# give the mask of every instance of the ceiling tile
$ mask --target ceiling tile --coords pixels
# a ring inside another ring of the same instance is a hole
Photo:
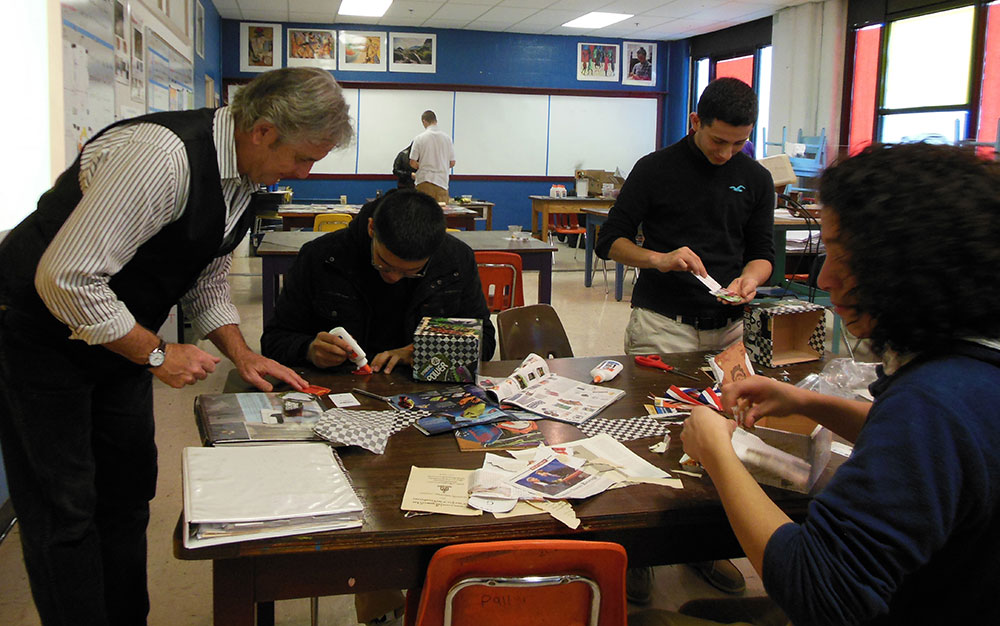
[[[321,14],[334,14],[339,7],[339,3],[329,0],[287,0],[287,6],[289,13],[295,12]],[[274,1],[269,4],[277,6],[280,2]],[[240,0],[241,6],[244,0]]]
[[[432,15],[435,18],[454,21],[468,20],[467,21],[473,20],[484,14],[489,8],[482,5],[475,5],[462,3],[448,2]]]
[[[332,10],[327,13],[323,13],[319,14],[310,12],[294,12],[289,10],[289,21],[293,22],[311,24],[315,24],[319,27],[329,27],[334,21],[335,17]]]
[[[404,18],[408,20],[418,19],[422,21],[432,15],[444,5],[445,1],[425,2],[403,1],[395,0],[382,18],[382,23],[390,23],[394,20]],[[397,22],[402,24],[405,22]]]
[[[527,17],[516,25],[524,25],[528,27],[541,26],[548,28],[556,27],[578,17],[578,13],[573,11],[545,9]]]
[[[276,22],[288,22],[287,11],[283,17],[274,13],[274,11],[267,11],[247,10],[245,8],[242,12],[242,19],[249,21],[267,22],[271,23]]]

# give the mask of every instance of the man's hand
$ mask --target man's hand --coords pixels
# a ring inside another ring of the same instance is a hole
[[[150,370],[157,378],[172,387],[179,388],[195,383],[199,380],[204,380],[209,374],[213,372],[220,359],[202,350],[191,344],[167,344],[165,351],[165,359],[163,364]]]
[[[338,366],[347,360],[350,347],[340,338],[327,332],[319,332],[309,346],[307,352],[307,359],[317,367],[323,369]]]
[[[745,276],[740,276],[733,280],[727,288],[730,291],[740,296],[742,300],[734,302],[718,299],[721,302],[732,305],[742,305],[754,299],[759,283],[753,278]]]
[[[689,248],[685,246],[668,253],[656,253],[652,261],[652,266],[660,272],[681,271],[688,271],[704,277],[708,275],[700,258]]]
[[[243,380],[265,392],[273,391],[273,386],[263,378],[268,375],[288,383],[297,391],[309,384],[291,369],[273,360],[251,351],[249,351],[233,362]]]
[[[733,453],[731,441],[732,436],[737,424],[705,406],[700,406],[693,409],[690,416],[684,420],[684,426],[681,434],[684,450],[691,458],[705,465],[705,461],[727,451]]]
[[[382,371],[386,374],[391,373],[393,369],[397,364],[401,363],[412,366],[413,360],[414,347],[413,344],[400,348],[383,352],[375,356],[371,363],[372,369],[376,372]]]

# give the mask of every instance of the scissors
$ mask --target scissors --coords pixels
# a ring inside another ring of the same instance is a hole
[[[699,378],[694,375],[676,369],[675,367],[663,362],[659,355],[651,355],[643,356],[637,355],[634,362],[638,365],[657,368],[670,372],[674,372],[676,374],[692,380],[699,381]]]

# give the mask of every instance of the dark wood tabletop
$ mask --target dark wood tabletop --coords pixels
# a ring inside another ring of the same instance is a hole
[[[408,516],[399,508],[411,466],[473,469],[482,465],[483,453],[459,451],[453,433],[425,436],[412,427],[391,435],[385,453],[379,456],[355,446],[337,449],[366,511],[360,528],[191,549],[182,547],[180,521],[175,532],[175,555],[181,559],[214,559],[216,623],[243,623],[254,602],[392,588],[409,588],[419,585],[431,555],[439,548],[453,543],[526,538],[570,538],[614,541],[626,547],[630,565],[666,564],[739,556],[740,550],[709,478],[675,474],[683,481],[683,490],[645,484],[612,490],[572,504],[582,524],[574,531],[546,514],[498,520],[488,513],[476,518],[441,515]],[[627,394],[600,413],[603,417],[626,418],[643,414],[648,394],[663,395],[669,385],[690,386],[692,382],[675,374],[635,365],[629,357],[581,357],[549,360],[552,371],[577,380],[589,381],[589,370],[606,358],[615,358],[624,364],[623,372],[603,385],[626,390]],[[384,396],[412,392],[441,384],[412,382],[409,368],[401,368],[389,375],[351,376],[304,370],[307,381],[331,388],[334,393],[360,388]],[[663,470],[678,469],[682,451],[678,427],[673,427],[673,438],[666,454],[651,453],[648,448],[659,438],[646,438],[625,443],[626,447]],[[804,516],[809,496],[767,487],[768,494],[794,519]],[[549,445],[583,438],[576,426],[550,420],[538,421]],[[683,371],[697,372],[704,363],[705,353],[664,355],[665,361]],[[816,361],[775,370],[761,369],[759,373],[779,377],[784,370],[794,382],[821,368],[822,362]],[[480,374],[505,377],[520,362],[483,362]],[[363,409],[390,408],[381,401],[357,394]],[[249,391],[245,383],[232,376],[225,391]],[[701,388],[712,382],[701,372]]]

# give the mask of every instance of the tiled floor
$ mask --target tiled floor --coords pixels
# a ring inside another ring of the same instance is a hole
[[[196,394],[221,391],[229,366],[225,359],[217,372],[206,381],[177,391],[158,383],[154,392],[160,465],[157,497],[152,504],[152,518],[149,530],[149,584],[152,607],[148,621],[151,626],[211,625],[211,568],[208,562],[178,561],[172,554],[172,537],[181,507],[180,457],[182,447],[200,445],[191,407]],[[553,282],[553,303],[563,322],[576,355],[620,355],[623,351],[622,335],[629,313],[630,281],[626,281],[624,301],[615,302],[613,293],[606,295],[600,271],[595,278],[594,288],[583,287],[583,250],[576,254],[564,246],[557,252]],[[30,595],[22,561],[17,526],[0,545],[0,624],[31,626],[39,623]],[[241,311],[243,332],[252,347],[258,347],[261,328],[259,258],[237,258],[231,276],[234,300]],[[657,567],[652,607],[675,608],[690,598],[723,596],[686,567]],[[339,626],[355,624],[352,596],[321,598],[320,623]],[[283,625],[309,624],[309,604],[307,600],[276,602],[276,624]],[[746,576],[749,595],[762,595],[761,583],[746,560],[736,562]],[[536,302],[537,274],[525,273],[524,286],[527,303]],[[204,341],[202,347],[215,353],[214,347]]]

